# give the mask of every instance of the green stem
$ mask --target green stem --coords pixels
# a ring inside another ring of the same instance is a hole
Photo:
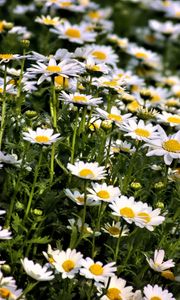
[[[32,186],[31,191],[29,198],[27,207],[25,215],[25,217],[26,219],[28,215],[31,207],[32,201],[34,195],[34,191],[37,180],[39,169],[40,168],[43,154],[43,150],[41,150],[38,163],[35,170],[34,178]]]
[[[106,158],[105,163],[105,168],[107,166],[109,159],[111,147],[113,134],[114,126],[115,126],[113,121],[112,128],[111,132],[109,136],[109,141],[108,145]]]
[[[120,231],[119,236],[117,240],[117,242],[114,256],[114,260],[117,261],[119,252],[119,248],[121,236],[121,232],[123,231],[123,227],[122,226],[122,231]]]
[[[55,151],[55,143],[52,144],[51,152],[51,156],[50,169],[50,183],[51,185],[53,181],[54,171],[54,165]]]
[[[71,152],[71,157],[70,161],[72,165],[74,162],[75,147],[76,141],[77,131],[78,125],[79,113],[79,109],[77,109],[76,114],[75,125],[73,135],[72,141]]]
[[[5,64],[4,79],[3,95],[2,111],[1,114],[1,120],[0,135],[0,149],[1,151],[2,142],[3,134],[5,126],[6,109],[6,87],[7,71],[7,64]]]
[[[9,208],[7,215],[7,217],[5,225],[8,228],[9,227],[12,215],[14,208],[16,197],[19,190],[19,187],[21,178],[21,174],[23,169],[25,158],[26,153],[27,151],[27,147],[26,147],[24,152],[21,164],[19,173],[16,183],[13,195],[11,199],[10,205]]]
[[[17,106],[16,110],[18,114],[21,113],[21,109],[22,101],[21,97],[22,87],[22,82],[24,69],[25,63],[25,58],[23,58],[22,61],[20,74],[19,78],[18,89],[16,98],[17,100]],[[23,55],[27,54],[26,53],[25,49],[23,49]]]
[[[37,282],[28,284],[28,285],[23,292],[16,300],[22,300],[23,299],[23,295],[24,296],[34,288],[39,282],[38,280]]]

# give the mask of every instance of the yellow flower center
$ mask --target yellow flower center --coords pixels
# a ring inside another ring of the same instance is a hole
[[[84,177],[92,177],[90,178],[94,177],[94,172],[93,174],[92,170],[88,169],[83,169],[79,172],[79,176]]]
[[[166,151],[171,152],[179,153],[180,151],[180,142],[178,140],[172,139],[171,140],[165,141],[162,146]]]
[[[108,199],[110,196],[109,192],[105,190],[102,190],[98,192],[97,195],[99,197],[104,199]]]
[[[154,296],[149,299],[151,300],[161,300],[163,299],[157,296]]]
[[[108,117],[110,120],[115,121],[122,122],[122,117],[119,115],[113,114],[109,114]]]
[[[176,97],[178,97],[179,99],[180,95],[180,90],[176,90],[178,91],[174,91],[176,92],[174,93]]]
[[[162,5],[165,7],[169,7],[170,5],[170,1],[163,1]]]
[[[152,96],[151,101],[154,102],[159,102],[161,99],[160,95],[154,93],[153,95],[152,93]]]
[[[120,229],[114,226],[112,226],[107,229],[107,230],[110,234],[115,236],[120,234]]]
[[[103,84],[111,87],[116,87],[118,85],[116,80],[111,80],[113,81],[107,81],[103,82]]]
[[[175,123],[180,124],[180,117],[178,116],[170,116],[172,117],[168,117],[167,120],[167,121],[171,123]]]
[[[107,292],[106,296],[111,300],[121,300],[122,299],[120,295],[121,291],[119,289],[115,288],[109,288],[107,291]]]
[[[51,255],[48,259],[49,263],[52,264],[56,261],[54,259]]]
[[[68,37],[73,38],[80,38],[81,36],[80,30],[79,30],[75,28],[71,28],[67,29],[65,33]]]
[[[135,112],[136,111],[140,108],[140,104],[136,101],[133,101],[127,105],[128,110],[132,111],[130,112]]]
[[[55,84],[60,86],[63,87],[68,88],[69,84],[69,83],[68,79],[60,75],[59,76],[55,76],[55,77],[54,81],[55,79]]]
[[[179,18],[180,16],[180,11],[176,11],[175,14],[175,16]]]
[[[71,260],[67,260],[63,262],[65,263],[62,264],[62,266],[65,271],[65,272],[69,272],[74,269],[75,265],[75,263]]]
[[[13,55],[11,54],[0,54],[0,59],[7,60],[14,58],[13,57]]]
[[[97,11],[90,11],[88,14],[88,16],[92,19],[99,19],[100,17],[100,13]]]
[[[80,196],[79,196],[75,198],[77,199],[77,201],[81,203],[84,203],[84,197]]]
[[[137,135],[139,136],[148,138],[150,136],[150,132],[149,131],[145,129],[138,128],[135,130],[134,131],[136,134]]]
[[[100,51],[93,51],[92,54],[95,58],[100,60],[104,60],[108,57],[107,56],[104,52]]]
[[[58,66],[47,66],[46,71],[54,73],[61,72],[62,69]]]
[[[0,93],[3,93],[3,88],[0,88]]]
[[[148,213],[142,212],[141,212],[137,214],[141,219],[142,217],[142,219],[145,223],[149,223],[151,220],[151,218]]]
[[[148,55],[146,53],[142,52],[136,52],[135,55],[137,58],[142,59],[147,59],[148,57]]]
[[[57,25],[59,22],[56,20],[48,18],[44,18],[43,21],[44,24],[49,25]]]
[[[72,3],[70,2],[64,2],[60,3],[60,6],[64,7],[68,7],[72,5]]]
[[[4,299],[9,299],[10,295],[11,297],[11,292],[6,288],[0,288],[0,296]]]
[[[2,21],[0,21],[0,32],[3,32],[4,28],[4,22]]]
[[[77,95],[73,97],[73,101],[76,102],[87,102],[87,100],[86,96]]]
[[[130,218],[134,218],[135,216],[135,214],[133,210],[129,207],[125,207],[120,209],[120,213],[123,217]]]
[[[101,71],[101,70],[100,66],[95,65],[90,67],[89,68],[89,69],[96,72],[97,70],[97,72],[100,71]]]
[[[174,279],[175,281],[175,277],[173,273],[173,272],[170,271],[170,270],[166,270],[161,272],[161,276],[165,278],[173,281]]]
[[[50,138],[49,140],[49,137],[45,136],[41,135],[43,136],[40,135],[35,137],[36,142],[41,143],[45,143],[49,142]]]
[[[96,263],[92,265],[91,265],[89,269],[89,271],[93,274],[98,276],[103,274],[103,268],[100,264],[96,264]]]

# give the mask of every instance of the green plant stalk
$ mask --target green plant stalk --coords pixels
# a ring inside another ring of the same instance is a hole
[[[23,292],[16,300],[21,300],[23,296],[24,296],[34,288],[39,282],[38,280],[37,282],[28,284],[28,285]]]
[[[9,208],[7,215],[7,220],[6,218],[5,226],[8,228],[10,224],[11,219],[14,208],[16,197],[19,190],[19,185],[20,183],[22,170],[24,165],[25,157],[27,151],[27,147],[26,147],[24,152],[21,164],[19,173],[18,178],[16,182],[16,183],[13,195],[11,199],[10,205]]]
[[[71,151],[71,157],[70,161],[72,165],[74,162],[75,148],[76,140],[77,132],[78,124],[79,114],[79,110],[77,110],[76,113],[75,126],[73,134],[72,142]]]
[[[109,160],[109,159],[111,147],[112,141],[113,132],[114,128],[114,121],[112,124],[112,129],[110,134],[109,141],[108,145],[106,158],[105,161],[105,166],[106,168]]]
[[[56,130],[57,126],[57,101],[55,87],[54,82],[54,78],[52,78],[52,93],[53,109],[53,126]]]
[[[32,201],[34,195],[34,191],[37,180],[38,174],[41,164],[43,153],[42,148],[41,150],[38,163],[35,170],[34,178],[32,186],[31,191],[28,202],[27,208],[25,213],[25,217],[26,219],[28,215],[31,207]]]
[[[16,110],[18,114],[21,113],[21,108],[22,102],[20,96],[21,98],[22,86],[22,82],[24,69],[25,63],[25,58],[23,58],[22,61],[20,74],[19,78],[18,89],[16,98],[17,100],[17,106]],[[25,49],[24,48],[23,51],[23,57],[26,53]]]
[[[121,234],[123,230],[123,226],[122,229],[119,234],[119,238],[118,236],[116,247],[114,256],[114,260],[117,262],[119,251],[120,242],[121,238]]]
[[[7,72],[7,64],[5,64],[4,79],[3,95],[2,111],[1,116],[1,120],[0,135],[0,149],[1,151],[2,142],[3,134],[5,126],[6,110],[6,88]]]
[[[54,175],[54,166],[55,152],[55,143],[53,143],[52,146],[51,150],[51,154],[50,169],[50,184],[52,184]]]

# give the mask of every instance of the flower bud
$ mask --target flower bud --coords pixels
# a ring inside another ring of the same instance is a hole
[[[154,184],[154,188],[157,190],[160,190],[164,188],[165,186],[166,185],[162,182],[160,181]]]
[[[11,273],[11,267],[7,264],[3,264],[1,267],[1,269],[4,273],[9,274]]]
[[[160,201],[159,200],[156,204],[156,208],[158,208],[163,209],[164,207],[164,203]]]
[[[138,190],[142,188],[142,186],[140,182],[132,182],[131,184],[131,188],[135,189],[133,190]]]

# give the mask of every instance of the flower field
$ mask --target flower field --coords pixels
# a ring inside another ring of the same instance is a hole
[[[0,300],[69,300],[73,299],[86,300],[180,300],[179,286],[180,278],[179,254],[180,250],[179,230],[180,200],[180,63],[179,57],[180,41],[180,1],[170,0],[106,0],[102,1],[80,0],[36,0],[32,1],[0,0]]]

